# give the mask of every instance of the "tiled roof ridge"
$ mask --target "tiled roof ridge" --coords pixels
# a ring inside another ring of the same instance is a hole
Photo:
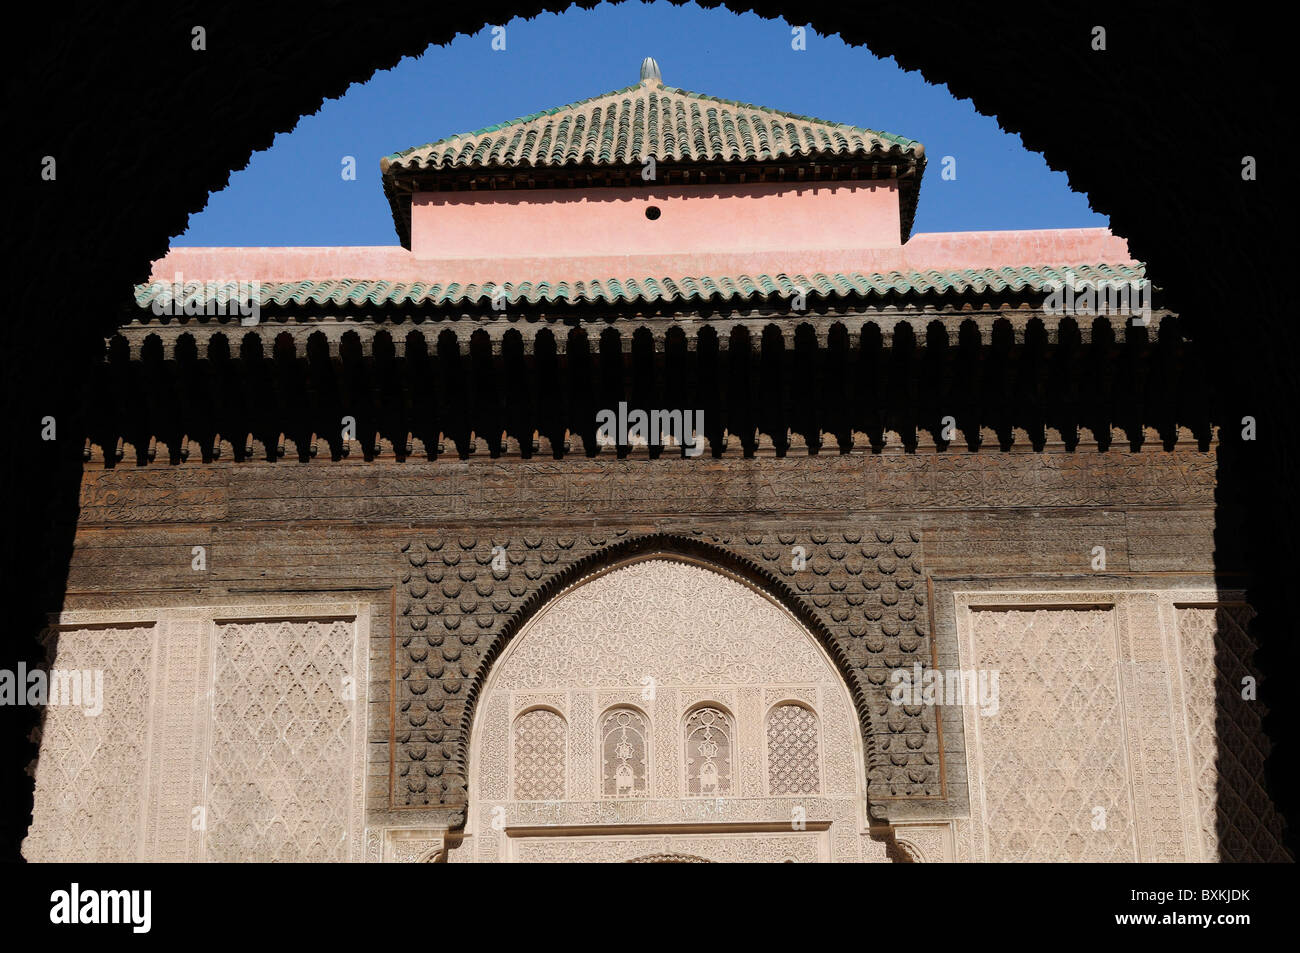
[[[770,116],[828,127],[887,140],[905,151],[915,145],[918,156],[923,153],[923,145],[918,141],[892,133],[801,114],[766,106],[718,97],[674,87],[639,83],[487,126],[476,130],[457,133],[430,142],[393,153],[383,158],[390,161],[400,160],[420,151],[444,145],[462,139],[467,139],[535,121],[569,110],[575,110],[609,99],[627,94],[655,90],[661,93],[674,94],[690,99],[750,110]]]
[[[450,281],[392,281],[380,278],[312,279],[258,283],[262,304],[420,304],[445,305],[490,299],[503,292],[508,303],[675,301],[748,298],[802,292],[823,297],[847,297],[853,295],[976,293],[1007,290],[1041,290],[1063,282],[1068,273],[1086,281],[1109,280],[1136,281],[1145,277],[1145,264],[1100,263],[1093,264],[1022,266],[875,273],[847,272],[798,274],[714,275],[671,277],[614,277],[585,279],[464,282]],[[239,281],[186,281],[184,294],[213,287],[217,301],[230,300],[229,289],[242,290]],[[144,309],[171,283],[160,281],[135,287],[136,303]]]

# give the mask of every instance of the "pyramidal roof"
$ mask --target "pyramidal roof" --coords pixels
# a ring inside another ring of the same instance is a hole
[[[905,137],[664,86],[651,58],[639,84],[478,130],[455,135],[386,157],[385,171],[481,166],[641,165],[648,157],[660,161],[736,161],[845,156],[884,157],[923,156],[923,144]]]
[[[910,179],[911,189],[903,188],[904,239],[915,210],[915,191],[925,164],[923,144],[905,137],[664,86],[656,61],[646,58],[638,84],[396,153],[381,159],[384,182],[404,244],[409,242],[409,201],[403,210],[399,197],[414,190],[439,187],[429,177],[499,174],[489,187],[533,187],[537,173],[614,172],[642,168],[650,158],[662,168],[710,166],[714,171],[707,181],[717,181],[717,166],[781,168],[781,177],[798,168],[798,181],[822,178],[885,178]],[[527,183],[501,180],[501,173],[528,176]],[[764,177],[753,174],[747,181],[762,181]]]

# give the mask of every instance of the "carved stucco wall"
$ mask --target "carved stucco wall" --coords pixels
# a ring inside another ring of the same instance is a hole
[[[631,860],[649,854],[687,854],[712,860],[825,861],[884,860],[884,848],[866,835],[862,746],[852,699],[825,651],[786,611],[746,586],[709,568],[654,558],[633,563],[583,582],[550,603],[514,640],[489,675],[471,745],[470,826],[462,845],[450,852],[450,861],[540,861]],[[600,714],[620,705],[644,713],[650,731],[648,789],[644,797],[603,797]],[[688,736],[687,714],[701,705],[715,706],[730,716],[727,797],[688,797],[683,742]],[[791,778],[818,794],[772,792],[774,775],[781,789]],[[800,764],[797,770],[768,763],[771,754]],[[547,768],[568,770],[563,780],[549,776]],[[781,703],[804,705],[792,716]]]
[[[957,634],[963,666],[1000,672],[1000,709],[992,717],[969,705],[961,709],[969,761],[970,816],[954,822],[952,841],[935,844],[960,861],[1173,861],[1283,859],[1279,820],[1261,785],[1262,746],[1259,702],[1242,699],[1242,677],[1251,673],[1252,647],[1242,624],[1250,610],[1211,590],[1089,591],[1061,592],[989,591],[955,593]],[[1232,733],[1227,746],[1218,743],[1220,729]],[[1228,829],[1229,850],[1216,832]]]
[[[69,630],[58,633],[58,668],[103,672],[103,711],[97,716],[86,715],[84,707],[68,705],[47,707],[41,738],[41,763],[37,773],[32,827],[23,849],[28,860],[101,861],[126,862],[137,860],[144,840],[143,819],[147,790],[143,768],[149,760],[150,692],[156,641],[153,625],[125,626]]]
[[[1245,628],[1254,611],[1243,603],[1220,604],[1163,604],[1164,617],[1177,633],[1181,677],[1174,680],[1175,698],[1181,692],[1180,707],[1187,712],[1186,743],[1190,754],[1191,776],[1196,801],[1203,856],[1209,860],[1270,861],[1289,859],[1281,845],[1280,819],[1262,784],[1268,745],[1261,723],[1267,708],[1256,699],[1243,697],[1243,680],[1258,678],[1253,659],[1256,646]]]
[[[360,860],[364,847],[364,746],[368,607],[283,606],[119,612],[108,620],[103,613],[65,613],[51,633],[53,668],[102,670],[104,681],[104,713],[89,718],[77,707],[48,706],[35,771],[36,791],[33,823],[24,845],[24,857],[38,861]]]
[[[1001,674],[999,716],[991,719],[970,706],[944,713],[946,769],[972,796],[935,802],[944,810],[893,826],[900,852],[916,860],[1283,860],[1279,819],[1261,786],[1263,704],[1241,696],[1242,679],[1253,674],[1253,647],[1244,627],[1251,611],[1233,593],[1188,589],[978,589],[939,582],[939,641],[955,640],[963,667],[997,666]],[[104,671],[105,711],[89,719],[77,708],[51,706],[44,720],[34,819],[23,853],[32,860],[443,859],[457,842],[427,811],[393,812],[371,803],[372,825],[363,838],[364,720],[351,714],[365,709],[368,606],[279,605],[232,608],[68,612],[52,632],[56,667]],[[613,802],[597,797],[598,776],[578,767],[598,760],[594,728],[587,743],[571,732],[616,700],[643,709],[643,683],[589,688],[535,683],[540,657],[503,692],[565,719],[564,797],[580,796],[602,819],[636,833],[590,835],[567,802],[530,802],[510,841],[512,859],[688,857],[801,860],[847,859],[847,812],[838,803],[831,749],[863,740],[851,684],[843,717],[828,712],[822,681],[786,682],[789,662],[770,654],[735,662],[762,690],[738,677],[704,693],[738,715],[737,800],[699,807],[699,832],[657,830],[682,799],[662,796],[668,739],[651,709],[649,796]],[[683,566],[746,594],[739,600],[699,590],[683,599],[708,624],[741,625],[752,640],[754,605],[778,615],[795,645],[812,645],[839,687],[844,667],[826,654],[844,643],[849,672],[866,693],[887,772],[930,762],[924,716],[895,720],[884,683],[890,670],[920,657],[908,639],[926,630],[924,586],[915,587],[920,547],[905,533],[906,561],[883,524],[862,532],[859,542],[815,532],[710,538],[709,552],[754,554],[826,630],[817,637],[787,609],[710,570]],[[470,655],[483,681],[516,650],[528,658],[527,641],[493,643],[501,624],[533,597],[548,607],[565,554],[587,547],[576,582],[600,572],[599,554],[618,550],[618,533],[609,536],[507,539],[507,572],[492,569],[490,541],[459,539],[420,545],[427,569],[404,581],[443,595],[419,612],[398,600],[405,616],[423,621],[397,643],[414,660],[420,631],[496,633],[486,662],[475,638],[423,642],[446,664]],[[807,829],[789,830],[789,799],[771,796],[765,721],[748,716],[789,696],[818,712],[819,794],[802,793]],[[571,588],[592,629],[676,616],[652,595],[630,614],[586,585]],[[607,643],[587,640],[545,671],[572,680],[609,662]],[[400,652],[394,674],[399,728],[420,694],[402,683],[413,671]],[[477,809],[453,861],[492,853],[473,839],[492,816]],[[705,697],[670,679],[667,705],[679,711]],[[857,834],[861,859],[884,859],[884,843]],[[357,708],[340,705],[335,685],[352,674]],[[484,568],[509,597],[493,600],[479,588]],[[474,728],[487,731],[496,696],[489,690]],[[807,546],[806,570],[785,572],[792,549]],[[710,669],[694,641],[682,654],[698,670]],[[195,829],[195,807],[206,811],[206,829]],[[474,680],[459,675],[461,693],[476,691]],[[1105,826],[1094,829],[1095,807],[1105,808]],[[461,588],[449,596],[441,583],[455,579]],[[526,615],[538,627],[551,611]]]
[[[641,551],[666,550],[682,552],[735,569],[770,593],[782,592],[838,659],[865,730],[869,790],[873,805],[895,797],[938,797],[942,792],[936,722],[932,709],[905,710],[889,704],[887,678],[893,669],[931,658],[920,531],[905,524],[867,520],[848,524],[791,525],[787,531],[706,534],[698,530],[637,536],[628,532],[440,537],[409,543],[403,550],[395,650],[396,663],[393,808],[462,807],[466,803],[465,750],[472,722],[483,714],[475,702],[493,658],[509,641],[518,625],[580,575]]]

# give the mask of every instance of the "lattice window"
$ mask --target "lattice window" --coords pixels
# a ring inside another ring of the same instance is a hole
[[[816,794],[820,792],[820,777],[817,717],[810,709],[794,703],[782,703],[771,710],[767,722],[768,786],[769,795]]]
[[[687,717],[685,735],[685,760],[688,796],[713,797],[729,795],[733,792],[733,754],[735,733],[733,720],[729,714],[718,707],[704,706],[692,711]]]
[[[616,708],[606,712],[601,721],[600,740],[601,762],[601,790],[605,797],[644,797],[648,794],[647,781],[649,770],[648,748],[649,726],[647,720],[641,712],[631,708]]]
[[[513,775],[515,800],[562,800],[565,796],[567,725],[560,715],[548,709],[534,709],[521,714],[515,722]]]

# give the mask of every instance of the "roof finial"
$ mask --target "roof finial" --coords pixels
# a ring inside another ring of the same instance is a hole
[[[652,82],[662,85],[663,83],[659,67],[654,58],[650,57],[646,57],[641,64],[640,73],[640,82],[643,84]]]

